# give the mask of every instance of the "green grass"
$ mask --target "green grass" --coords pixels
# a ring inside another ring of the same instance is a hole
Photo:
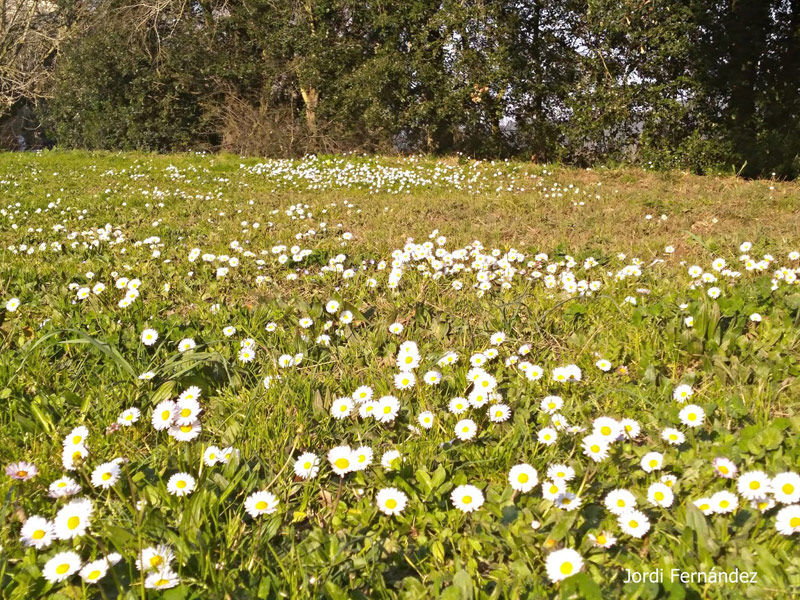
[[[520,163],[475,164],[466,160],[330,157],[254,168],[258,159],[216,156],[44,152],[0,155],[0,458],[1,462],[31,461],[40,473],[27,482],[0,475],[0,596],[7,598],[543,598],[786,598],[800,593],[797,536],[776,531],[777,506],[760,510],[736,492],[736,481],[715,476],[712,460],[726,456],[743,472],[800,472],[800,360],[800,287],[774,275],[798,270],[800,184],[619,169],[578,170]],[[36,550],[20,542],[21,524],[35,514],[51,520],[69,499],[50,499],[47,485],[63,475],[62,439],[79,424],[88,427],[88,456],[69,472],[95,506],[87,534]],[[512,416],[505,422],[490,422],[484,405],[457,416],[448,411],[449,400],[470,394],[469,357],[490,347],[493,332],[506,333],[497,357],[485,364]],[[151,426],[152,408],[193,386],[201,388],[201,434],[188,443]],[[543,497],[541,486],[522,494],[509,485],[509,469],[529,463],[544,481],[550,464],[566,464],[576,471],[567,488],[583,501],[578,510],[565,511]],[[395,421],[330,416],[333,402],[364,385],[400,400]],[[86,584],[76,572],[64,582],[49,583],[42,573],[48,560],[61,551],[75,551],[84,563],[118,552],[123,558],[98,584]],[[611,443],[608,458],[596,463],[583,453],[582,440],[601,416],[638,421],[641,436]],[[135,562],[143,547],[169,544],[179,585],[165,591],[147,589]],[[465,268],[455,274],[443,256],[409,260],[395,290],[389,284],[393,252],[408,243],[436,242],[441,235],[448,253],[469,246],[473,256],[450,255]],[[616,487],[632,491],[651,526],[640,540],[624,533],[602,501]],[[475,254],[490,256],[523,253],[504,290],[498,274],[487,291],[478,294]],[[327,451],[342,444],[372,448],[370,467],[338,478],[327,461]],[[709,571],[756,571],[755,584],[669,582],[670,570]],[[561,430],[554,445],[540,444],[536,434],[552,421],[539,405],[548,394],[563,397],[562,418],[586,432]],[[562,547],[578,550],[584,562],[581,572],[555,584],[545,575],[546,558]],[[398,348],[411,339],[422,354],[415,387],[394,389]],[[695,390],[690,401],[706,412],[702,428],[682,425],[672,391],[683,383]],[[737,494],[739,506],[733,513],[704,515],[692,502],[723,490]],[[265,488],[279,499],[277,512],[252,519],[243,509],[246,497]],[[462,514],[450,496],[463,483],[480,487],[486,501],[478,511]],[[601,287],[586,294],[544,285],[548,267]],[[673,506],[660,508],[647,502],[648,488],[665,474],[675,475]],[[387,517],[375,505],[379,489],[401,490],[409,500],[401,514]],[[122,458],[119,480],[107,490],[91,485],[95,467]],[[306,481],[294,476],[293,463],[306,450],[320,456],[319,475]],[[193,474],[197,488],[187,497],[168,494],[167,481],[178,471]],[[221,279],[215,274],[222,262],[188,261],[191,249],[240,259]],[[625,570],[665,570],[664,583],[624,584]],[[123,309],[115,280],[139,278],[139,298]],[[236,448],[227,464],[205,466],[202,453],[211,445]],[[550,379],[554,367],[578,364],[582,381],[561,384]],[[468,442],[455,439],[454,426],[462,418],[474,419],[478,434]],[[754,262],[773,256],[764,270],[746,270],[739,245],[747,240]],[[652,450],[664,454],[663,470],[646,474],[639,463]],[[687,270],[694,264],[719,280],[693,286]],[[140,420],[130,427],[114,426],[123,409],[139,408]],[[324,311],[331,298],[353,313],[352,323]],[[518,368],[524,360],[544,368],[544,377],[532,382]],[[619,539],[610,549],[597,548],[590,539],[605,530]],[[669,426],[685,434],[684,444],[669,446],[660,435]],[[255,360],[239,361],[240,342],[255,340]],[[404,459],[385,470],[380,459],[387,450],[398,450]],[[99,282],[107,289],[79,301],[77,290]],[[711,268],[718,257],[741,276],[731,278]],[[460,355],[456,365],[439,367],[436,362],[450,350]],[[279,357],[302,353],[300,364],[282,369]],[[416,426],[422,411],[435,415],[431,430]],[[421,381],[430,369],[443,374],[436,387]],[[146,327],[159,332],[154,346],[140,341]],[[197,348],[181,354],[178,342],[194,338]],[[619,278],[621,270],[637,263],[641,274]],[[340,254],[342,269],[321,270]],[[607,373],[595,366],[601,357],[613,365]],[[311,218],[286,213],[299,204]],[[396,321],[406,326],[399,336],[388,331]],[[15,311],[5,310],[10,297],[22,301]],[[294,262],[291,246],[309,251]],[[304,316],[314,320],[309,330],[298,326]]]

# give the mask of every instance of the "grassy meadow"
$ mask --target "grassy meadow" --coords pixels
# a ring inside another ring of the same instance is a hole
[[[45,152],[0,155],[0,598],[162,598],[166,599],[369,598],[790,598],[800,594],[800,183],[626,169],[578,170],[546,165],[464,159],[327,157],[275,162],[229,155]],[[660,570],[662,581],[626,582],[629,572]],[[755,573],[755,580],[721,581],[721,574]]]

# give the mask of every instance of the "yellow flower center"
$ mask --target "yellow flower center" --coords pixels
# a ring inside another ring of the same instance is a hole
[[[664,500],[664,493],[660,491],[659,491],[655,493],[654,496],[657,501],[661,501]]]
[[[465,504],[470,504],[472,501],[472,497],[468,495],[462,498],[462,502]]]
[[[723,474],[727,474],[729,473],[729,469],[725,466],[724,465],[720,465],[718,468],[718,471]]]
[[[43,538],[45,534],[45,530],[37,530],[32,534],[32,538],[38,540]]]
[[[74,445],[78,445],[82,440],[82,436],[78,435],[77,435],[73,437],[73,443]]]
[[[80,522],[80,518],[77,516],[73,516],[68,519],[67,524],[68,529],[73,530],[77,528],[79,526]]]
[[[397,501],[394,499],[388,499],[385,504],[387,508],[392,509],[396,508],[397,506]]]
[[[591,451],[596,453],[600,451],[600,450],[599,446],[595,444],[596,445],[592,445],[590,448]]]
[[[618,499],[617,504],[619,507],[623,507],[626,505],[624,500],[622,499]]]
[[[186,487],[186,481],[182,480],[180,480],[176,482],[176,487],[180,489],[182,489]]]
[[[183,417],[187,417],[191,414],[191,410],[189,408],[185,408],[181,410],[180,415]]]
[[[521,483],[525,483],[529,480],[529,476],[527,474],[523,473],[521,473],[518,477],[518,481]]]
[[[610,435],[611,431],[611,428],[607,426],[603,426],[601,429],[601,433],[604,435]]]
[[[605,535],[604,535],[600,534],[602,535],[597,536],[596,541],[598,544],[602,544],[601,545],[606,543],[606,539]]]
[[[634,520],[629,521],[629,527],[636,529],[639,525],[638,522]]]
[[[157,567],[163,563],[163,558],[159,555],[155,555],[149,559],[150,566],[153,567]]]
[[[704,503],[700,505],[699,508],[701,511],[705,511],[709,509],[710,508],[709,504],[705,503]]]
[[[720,503],[720,507],[723,508],[727,508],[729,505],[729,501],[726,500],[722,500]]]
[[[157,587],[161,587],[166,585],[170,583],[171,582],[167,579],[163,579],[163,578],[156,581],[154,585]]]
[[[266,502],[262,500],[256,503],[255,508],[258,510],[265,510],[268,506]]]
[[[760,483],[757,481],[752,481],[749,485],[750,489],[755,490],[760,488]]]
[[[310,469],[311,467],[311,463],[310,461],[306,461],[303,465],[303,468],[306,469]]]
[[[560,572],[565,575],[568,575],[572,573],[573,569],[572,563],[566,562],[560,566]]]
[[[87,579],[92,580],[96,579],[100,576],[101,572],[98,570],[93,570],[93,571],[89,573]]]
[[[797,528],[795,527],[800,527],[800,517],[793,517],[790,521],[789,523],[790,527]]]
[[[190,425],[185,425],[180,427],[180,431],[184,433],[188,433],[192,430],[192,426]]]
[[[25,470],[20,470],[17,472],[17,476],[20,477],[26,477],[28,474],[29,473]]]
[[[783,493],[789,495],[787,494],[792,494],[794,491],[794,486],[789,483],[785,483],[781,488]]]
[[[652,459],[651,461],[650,459],[649,466],[651,467],[655,467],[658,465],[658,461],[656,459]]]
[[[110,480],[112,476],[110,472],[106,472],[102,474],[102,478],[105,482],[106,481]]]
[[[164,410],[162,413],[162,420],[166,421],[169,420],[169,419],[171,415],[171,411],[167,410]]]
[[[66,573],[69,569],[69,564],[65,563],[62,564],[61,564],[56,568],[56,572],[60,575],[62,575]]]
[[[340,469],[345,469],[349,467],[349,460],[345,458],[341,457],[343,458],[338,458],[335,462],[335,466]]]

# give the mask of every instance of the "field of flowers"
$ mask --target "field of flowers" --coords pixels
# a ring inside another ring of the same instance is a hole
[[[447,598],[792,598],[800,593],[800,184],[626,170],[581,171],[518,163],[408,158],[323,157],[270,162],[231,156],[47,153],[0,156],[0,488],[0,598]],[[651,581],[627,581],[643,571]]]

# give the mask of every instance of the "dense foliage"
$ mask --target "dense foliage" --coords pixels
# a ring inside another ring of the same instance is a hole
[[[38,103],[49,136],[58,144],[76,147],[166,150],[206,148],[278,156],[330,150],[460,152],[475,156],[520,156],[585,165],[603,161],[631,161],[696,170],[734,167],[747,175],[797,176],[800,165],[800,3],[796,0],[545,0],[357,2],[350,0],[197,0],[193,2],[116,0],[83,13],[82,22],[54,59],[49,100]],[[74,12],[75,0],[63,4]]]

